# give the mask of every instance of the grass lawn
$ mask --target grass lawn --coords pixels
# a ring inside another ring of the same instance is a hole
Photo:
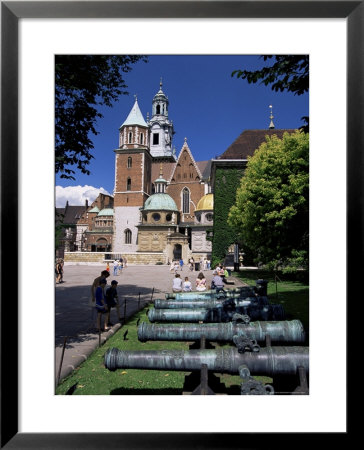
[[[139,342],[137,336],[137,320],[148,322],[145,308],[132,317],[119,331],[97,350],[79,367],[69,376],[62,380],[56,390],[56,394],[61,395],[69,394],[78,395],[181,395],[184,390],[191,391],[199,385],[199,373],[196,378],[188,372],[141,370],[129,369],[112,372],[105,368],[103,362],[105,352],[110,348],[114,347],[124,350],[188,350],[191,343],[183,342],[173,342],[151,341],[144,343]],[[282,281],[277,282],[277,294],[274,274],[254,270],[241,272],[239,276],[248,284],[253,285],[258,278],[268,279],[268,295],[271,303],[279,303],[283,305],[287,314],[287,319],[297,319],[301,320],[308,334],[308,285],[302,282],[284,280],[284,276],[279,276]],[[214,383],[220,384],[221,390],[226,393],[239,395],[241,381],[238,375],[219,374],[213,375],[209,376],[209,384],[214,391]],[[259,380],[268,383],[272,381],[270,377],[255,377]],[[127,340],[122,337],[128,329]]]
[[[277,276],[272,272],[256,270],[244,270],[238,274],[234,273],[234,276],[237,276],[249,285],[255,285],[255,281],[258,279],[264,279],[268,281],[268,296],[271,304],[281,304],[284,308],[287,316],[287,320],[297,319],[301,321],[307,334],[309,333],[309,285],[304,281],[299,281],[294,279],[295,276],[278,273]]]

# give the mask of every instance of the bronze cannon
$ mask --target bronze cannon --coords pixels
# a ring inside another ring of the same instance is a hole
[[[192,298],[184,299],[181,298],[177,300],[173,299],[169,299],[165,300],[161,299],[156,299],[154,302],[154,307],[157,309],[169,309],[176,308],[174,309],[185,308],[212,308],[220,305],[226,301],[225,297],[223,298],[214,297],[210,298]],[[266,305],[269,304],[268,298],[266,296],[240,297],[228,297],[230,303],[235,305],[235,307],[241,307],[248,306],[252,304]]]
[[[184,351],[176,350],[123,351],[116,348],[109,349],[105,354],[104,359],[105,367],[111,371],[122,369],[164,370],[173,371],[193,371],[200,370],[202,365],[206,365],[208,371],[219,373],[225,373],[238,374],[242,366],[249,370],[251,375],[263,375],[272,377],[276,376],[297,375],[299,367],[308,374],[309,370],[309,348],[304,346],[278,347],[261,348],[258,352],[241,352],[236,348],[225,348],[210,350],[205,349]]]
[[[213,323],[195,324],[191,323],[179,324],[151,324],[143,322],[138,328],[138,337],[139,341],[144,342],[151,340],[162,341],[198,341],[204,335],[207,341],[221,342],[233,342],[234,336],[242,336],[258,342],[264,342],[268,335],[272,343],[282,342],[289,343],[303,343],[305,340],[305,332],[302,324],[299,320],[283,321],[275,321],[239,323],[239,317],[236,317],[232,322],[224,323]]]
[[[235,313],[248,316],[250,321],[269,321],[285,320],[285,311],[281,304],[260,304],[258,301],[254,302],[249,301],[247,304],[236,305],[234,299],[228,299],[210,308],[179,308],[159,309],[153,308],[148,311],[148,318],[150,322],[203,322],[212,323],[229,322],[233,320],[233,317]]]
[[[182,300],[205,300],[209,298],[213,299],[234,297],[232,298],[241,298],[253,296],[256,294],[255,288],[250,286],[243,286],[238,288],[228,289],[215,289],[203,291],[179,292],[173,293],[169,293],[165,294],[165,299]]]

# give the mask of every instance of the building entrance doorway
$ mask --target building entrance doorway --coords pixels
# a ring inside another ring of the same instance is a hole
[[[180,260],[182,257],[182,245],[180,244],[176,244],[174,245],[173,254],[173,259],[176,260]]]

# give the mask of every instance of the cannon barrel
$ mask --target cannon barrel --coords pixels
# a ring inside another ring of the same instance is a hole
[[[148,318],[150,322],[205,322],[212,323],[231,322],[235,313],[241,314],[249,316],[251,321],[262,320],[266,321],[271,320],[285,320],[285,313],[283,307],[280,305],[250,305],[238,307],[232,304],[232,308],[224,308],[222,304],[214,308],[205,308],[163,309],[157,309],[153,308],[148,311]]]
[[[246,365],[252,375],[264,375],[268,376],[285,375],[296,375],[299,367],[309,373],[309,348],[302,346],[294,346],[290,347],[269,347],[263,348],[258,352],[239,353],[236,348],[226,348],[214,350],[191,350],[187,351],[167,350],[157,351],[153,350],[147,351],[124,351],[114,348],[108,350],[105,354],[104,361],[105,367],[111,371],[118,369],[140,369],[178,371],[187,371],[200,370],[202,364],[206,364],[209,371],[220,373],[239,373],[239,366]]]
[[[154,302],[154,306],[156,309],[189,308],[212,308],[220,305],[227,300],[226,299],[208,298],[201,299],[197,298],[192,299],[182,299],[176,300],[172,299],[168,300],[160,299],[156,299]],[[257,297],[253,297],[239,298],[229,298],[228,301],[233,304],[237,307],[241,307],[248,306],[253,303],[256,304],[265,305],[269,304],[268,298],[261,296]]]
[[[271,338],[271,342],[302,343],[305,341],[305,332],[301,321],[297,320],[290,321],[264,322],[251,322],[247,324],[237,323],[232,322],[226,323],[213,323],[197,324],[189,323],[181,325],[171,324],[150,324],[143,322],[138,328],[138,341],[145,342],[149,340],[166,341],[192,341],[201,339],[202,334],[208,340],[218,342],[232,342],[234,336],[244,336],[250,339],[259,342],[264,342],[268,334]]]
[[[215,289],[199,292],[200,291],[185,292],[169,293],[165,294],[165,299],[184,300],[195,300],[199,299],[203,300],[207,298],[231,298],[229,297],[237,298],[241,298],[250,297],[255,295],[255,291],[254,287],[246,286],[225,290],[215,290]]]

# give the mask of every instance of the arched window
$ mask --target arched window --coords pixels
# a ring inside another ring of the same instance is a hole
[[[157,105],[156,109],[156,113],[157,115],[160,114],[160,105]]]
[[[144,136],[141,132],[140,134],[140,144],[143,145],[144,141]]]
[[[132,233],[130,229],[126,229],[124,233],[125,235],[125,244],[131,244],[132,242]]]
[[[127,167],[130,168],[132,167],[132,157],[128,157],[127,163]]]
[[[129,138],[128,139],[128,143],[132,143],[132,132],[129,132],[129,136],[128,134]]]
[[[189,213],[190,211],[189,202],[190,204],[190,193],[188,189],[188,188],[185,187],[183,190],[182,195],[182,209],[183,213]]]
[[[131,179],[129,176],[127,179],[127,190],[130,191],[131,189]]]

